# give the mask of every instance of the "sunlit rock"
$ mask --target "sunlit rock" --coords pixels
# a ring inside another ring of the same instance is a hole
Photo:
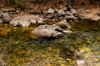
[[[71,33],[73,32],[69,30],[67,31],[64,30],[63,27],[69,28],[70,30],[71,27],[68,23],[62,22],[59,23],[51,25],[41,25],[34,30],[32,31],[32,35],[33,34],[38,37],[46,37],[44,38],[56,37],[57,38],[61,36],[64,36],[65,32],[67,35],[67,33]]]

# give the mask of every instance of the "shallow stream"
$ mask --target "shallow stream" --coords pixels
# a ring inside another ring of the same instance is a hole
[[[36,25],[33,25],[29,27],[14,27],[10,25],[2,24],[0,24],[0,66],[5,66],[3,65],[12,66],[74,66],[75,61],[76,59],[74,58],[75,54],[74,53],[77,49],[79,53],[80,52],[81,52],[80,56],[77,57],[77,61],[79,59],[94,59],[94,62],[98,64],[100,64],[100,23],[98,22],[70,22],[68,23],[72,26],[71,30],[73,31],[73,34],[68,35],[70,34],[64,36],[57,39],[53,38],[48,39],[42,38],[36,38],[33,34],[32,36],[31,31],[37,27]]]

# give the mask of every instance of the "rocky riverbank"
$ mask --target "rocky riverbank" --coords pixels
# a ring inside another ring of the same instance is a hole
[[[29,26],[31,22],[32,23],[42,23],[46,20],[50,20],[49,19],[54,21],[55,20],[59,19],[64,20],[66,20],[66,22],[73,21],[88,20],[94,21],[98,21],[100,20],[100,16],[99,18],[100,14],[99,7],[87,9],[86,7],[84,8],[80,8],[76,9],[78,8],[75,9],[74,7],[72,8],[71,6],[67,5],[61,8],[53,8],[46,6],[44,7],[40,6],[42,7],[38,6],[39,7],[30,6],[29,9],[23,9],[25,10],[18,8],[10,8],[12,7],[7,8],[6,6],[2,5],[0,8],[0,23],[8,23],[15,26],[21,25],[24,26]]]

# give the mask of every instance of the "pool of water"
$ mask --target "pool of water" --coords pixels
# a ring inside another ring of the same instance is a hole
[[[3,65],[12,66],[65,66],[73,66],[75,62],[74,53],[77,49],[81,54],[81,55],[77,57],[77,61],[79,59],[89,59],[93,58],[95,63],[100,63],[100,30],[100,23],[98,22],[70,22],[68,23],[72,26],[71,30],[73,31],[73,34],[68,35],[70,34],[64,36],[57,39],[53,38],[48,39],[44,38],[38,38],[31,34],[31,31],[37,27],[37,25],[33,25],[29,27],[14,27],[10,25],[2,24],[0,24],[0,66],[5,66]]]

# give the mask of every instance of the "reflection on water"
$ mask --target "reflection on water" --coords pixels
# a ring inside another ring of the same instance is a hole
[[[14,27],[10,25],[5,25],[7,24],[0,25],[0,59],[3,61],[0,61],[0,64],[3,66],[3,64],[5,65],[16,66],[21,65],[26,66],[38,66],[36,65],[43,66],[57,66],[61,65],[73,66],[74,60],[74,58],[73,58],[75,50],[77,49],[81,52],[83,52],[83,53],[78,59],[86,58],[84,59],[94,58],[95,62],[98,63],[100,62],[100,31],[100,27],[98,22],[70,22],[70,24],[72,27],[72,29],[71,29],[74,33],[70,35],[65,35],[64,37],[60,37],[59,39],[52,38],[48,39],[42,38],[32,38],[35,36],[30,33],[30,32],[38,26],[33,25],[30,27]],[[89,52],[88,50],[89,48]]]

